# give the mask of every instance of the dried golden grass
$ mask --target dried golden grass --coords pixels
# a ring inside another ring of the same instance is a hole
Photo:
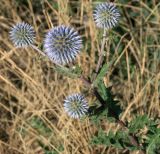
[[[42,8],[35,11],[33,8],[34,1],[28,0],[28,8],[24,5],[20,6],[15,5],[15,0],[0,0],[0,7],[1,11],[0,18],[0,104],[0,134],[5,134],[0,136],[0,154],[43,154],[44,151],[37,141],[39,141],[60,153],[69,154],[79,154],[114,153],[113,148],[95,147],[91,147],[89,143],[91,136],[95,133],[96,129],[87,119],[83,121],[70,119],[64,112],[63,107],[63,101],[64,97],[73,92],[85,91],[83,84],[77,79],[73,80],[58,74],[51,69],[52,63],[48,61],[40,60],[34,60],[40,55],[31,49],[16,49],[10,41],[8,37],[9,28],[13,24],[21,21],[25,21],[33,25],[36,31],[37,41],[38,46],[43,40],[44,35],[47,30],[52,27],[59,24],[74,25],[78,30],[83,32],[82,36],[91,40],[90,47],[86,45],[82,54],[78,57],[77,62],[83,69],[85,75],[90,74],[96,65],[95,61],[100,42],[97,36],[98,30],[95,26],[92,17],[92,0],[81,0],[77,1],[67,0],[52,1],[58,5],[58,11],[54,8],[49,0],[40,1]],[[145,20],[146,24],[153,13],[156,18],[154,29],[149,22],[144,33],[143,27],[139,26],[139,33],[134,34],[130,31],[131,25],[122,16],[121,26],[128,31],[121,39],[115,50],[115,55],[117,60],[113,67],[104,79],[107,85],[113,85],[113,90],[124,109],[122,120],[129,120],[134,117],[135,112],[139,114],[148,113],[148,115],[154,117],[160,114],[160,107],[159,102],[160,96],[159,92],[160,68],[160,63],[158,57],[159,48],[158,35],[160,23],[158,10],[156,9],[157,5],[153,3],[154,8],[149,8],[146,3],[141,2],[140,6],[151,12]],[[47,126],[53,132],[51,136],[43,135],[31,126],[29,122],[33,117],[39,117]],[[123,72],[118,76],[114,76],[111,79],[110,76],[121,62],[122,56],[126,62],[127,74],[127,78],[124,77]],[[129,3],[123,6],[118,3],[116,4],[122,7],[125,15],[129,18],[125,8],[131,8],[131,10],[137,12],[142,8],[133,6]],[[156,43],[147,46],[145,40],[149,35],[153,36]],[[131,70],[130,61],[130,55],[135,59],[134,71]],[[78,7],[77,14],[70,14],[70,6]],[[118,51],[120,43],[126,45],[120,56]],[[154,56],[150,60],[149,53],[149,48],[155,49]],[[106,127],[106,131],[113,128],[113,124],[102,124]],[[137,25],[140,25],[144,15],[142,13],[139,20],[137,17]],[[58,148],[59,144],[63,144],[64,151],[60,152]],[[89,102],[92,102],[93,97],[88,97]],[[132,37],[129,39],[125,39],[128,34]],[[90,48],[89,54],[85,51]],[[150,64],[153,66],[151,70]]]

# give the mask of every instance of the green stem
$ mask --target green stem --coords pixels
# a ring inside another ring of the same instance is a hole
[[[96,78],[100,68],[103,61],[104,49],[106,41],[107,30],[105,29],[104,29],[102,43],[100,53],[99,60],[98,58],[98,63],[96,69],[96,75],[94,79]]]

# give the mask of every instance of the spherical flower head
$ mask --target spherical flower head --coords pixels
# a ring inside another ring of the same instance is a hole
[[[67,64],[73,61],[76,57],[82,47],[82,40],[80,36],[79,37],[77,30],[76,32],[73,28],[66,26],[62,25],[51,29],[46,35],[44,42],[44,50],[46,54],[52,60],[56,63],[63,65]]]
[[[74,94],[68,96],[64,101],[64,109],[68,114],[71,117],[77,119],[82,117],[87,114],[89,108],[88,104],[83,95],[82,95],[78,93],[74,93]]]
[[[10,38],[16,47],[27,47],[33,45],[33,44],[35,40],[35,33],[34,28],[30,25],[26,23],[22,22],[23,23],[19,23],[15,25],[11,28],[10,34]]]
[[[105,2],[106,3],[102,3],[98,5],[97,6],[94,11],[93,14],[94,19],[97,26],[97,27],[101,28],[105,28],[108,29],[112,28],[116,26],[119,20],[120,15],[119,11],[115,6],[113,3],[109,3]]]

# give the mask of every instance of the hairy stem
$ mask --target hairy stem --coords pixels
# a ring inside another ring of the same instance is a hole
[[[43,56],[46,56],[44,52],[43,53],[40,49],[39,50],[37,46],[34,45],[30,46],[37,51]]]
[[[37,51],[39,52],[37,53],[39,53],[43,56],[45,57],[47,55],[36,46],[34,45],[30,46]],[[54,64],[60,67],[64,67],[63,66],[59,64],[54,62],[55,61],[52,61]]]
[[[100,53],[98,61],[96,68],[96,74],[94,78],[95,79],[96,78],[100,68],[103,61],[104,49],[106,41],[107,30],[104,28],[103,37],[101,47]]]

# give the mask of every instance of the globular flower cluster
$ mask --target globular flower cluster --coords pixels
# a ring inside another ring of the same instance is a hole
[[[69,95],[64,101],[64,109],[68,114],[71,117],[77,119],[82,117],[87,114],[88,110],[89,107],[87,102],[84,97],[84,96],[78,93],[76,93]]]
[[[66,26],[62,25],[51,29],[46,35],[44,42],[44,50],[48,57],[56,63],[64,65],[70,63],[68,62],[72,62],[76,57],[82,47],[82,40],[80,36],[79,37],[77,30],[76,32],[73,28]]]
[[[94,19],[97,26],[97,27],[101,28],[105,28],[108,29],[112,28],[116,26],[119,20],[120,14],[118,10],[113,3],[109,3],[105,2],[107,3],[102,3],[98,5],[97,6],[94,11],[93,14]]]
[[[22,22],[23,23],[19,23],[15,25],[11,28],[10,34],[10,38],[16,47],[27,47],[33,45],[33,44],[35,40],[35,33],[34,28],[30,25],[26,23]]]

